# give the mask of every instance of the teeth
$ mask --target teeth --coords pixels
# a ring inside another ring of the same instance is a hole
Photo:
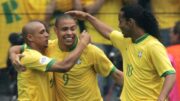
[[[71,38],[65,38],[66,40],[70,41],[74,40]]]
[[[73,39],[71,38],[65,38],[68,39]]]

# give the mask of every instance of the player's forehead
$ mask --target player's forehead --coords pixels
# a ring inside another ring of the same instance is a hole
[[[59,19],[58,26],[61,27],[72,27],[77,25],[75,20],[73,19],[61,19],[60,21]]]

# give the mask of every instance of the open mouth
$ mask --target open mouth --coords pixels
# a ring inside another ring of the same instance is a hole
[[[74,41],[74,38],[76,37],[72,36],[66,36],[64,37],[65,41],[70,42]]]

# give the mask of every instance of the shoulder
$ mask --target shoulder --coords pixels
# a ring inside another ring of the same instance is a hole
[[[48,46],[53,46],[59,41],[56,39],[52,40],[48,40]]]
[[[23,53],[24,55],[25,56],[21,59],[30,60],[36,60],[43,55],[39,52],[35,50],[31,49],[25,49]]]
[[[160,41],[155,38],[151,36],[150,35],[146,43],[145,44],[146,48],[149,49],[156,49],[156,50],[160,48],[161,50],[161,48],[165,49],[165,47]]]
[[[95,45],[91,44],[89,44],[86,48],[85,50],[89,52],[98,53],[96,52],[102,51],[100,48]]]
[[[56,39],[54,40],[48,40],[48,49],[47,47],[46,52],[49,51],[51,51],[55,49],[58,45],[58,40]]]

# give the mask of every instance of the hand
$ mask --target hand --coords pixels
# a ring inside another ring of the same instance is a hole
[[[84,30],[81,34],[80,37],[80,43],[84,44],[86,46],[91,42],[91,38],[89,34]]]
[[[17,72],[22,72],[26,70],[26,68],[21,64],[20,59],[21,58],[25,55],[19,54],[16,55],[14,61],[13,59],[11,60],[13,65]]]
[[[159,96],[158,100],[156,101],[165,101],[165,97]]]
[[[68,14],[76,18],[77,19],[82,20],[86,19],[86,18],[88,14],[88,13],[80,11],[74,11],[76,10],[72,11],[65,12],[65,14]]]

